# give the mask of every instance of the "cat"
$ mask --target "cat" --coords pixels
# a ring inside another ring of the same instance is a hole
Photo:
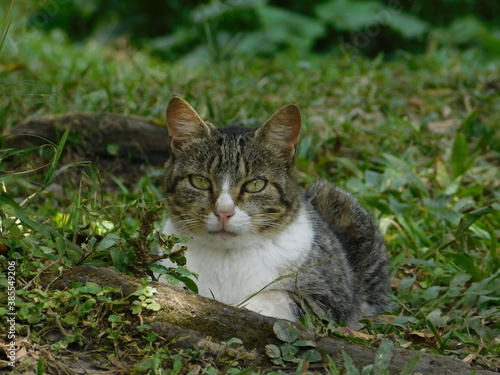
[[[169,102],[166,114],[171,150],[166,166],[165,189],[168,217],[162,232],[189,238],[186,254],[188,269],[198,274],[199,294],[225,303],[244,307],[267,316],[296,321],[308,310],[317,316],[352,325],[365,315],[374,315],[383,312],[386,306],[389,272],[383,239],[377,225],[371,216],[350,193],[323,180],[319,180],[303,193],[299,191],[294,160],[302,121],[299,108],[294,105],[286,105],[271,116],[263,125],[256,129],[233,126],[217,127],[203,120],[186,100],[174,96]]]

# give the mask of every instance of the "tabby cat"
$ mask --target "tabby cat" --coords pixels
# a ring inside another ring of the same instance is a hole
[[[190,238],[186,255],[188,268],[199,275],[198,285],[200,294],[230,304],[242,306],[265,315],[295,321],[303,314],[306,307],[315,315],[354,325],[363,315],[371,315],[383,312],[387,302],[388,266],[383,239],[376,224],[370,215],[351,194],[323,180],[318,181],[302,194],[297,185],[294,161],[301,124],[301,113],[296,105],[285,105],[257,129],[232,126],[219,128],[203,120],[187,102],[179,97],[173,97],[168,104],[167,119],[171,150],[166,166],[165,191],[169,217],[162,232]]]

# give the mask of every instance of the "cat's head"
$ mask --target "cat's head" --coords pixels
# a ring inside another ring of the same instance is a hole
[[[297,105],[287,105],[279,110],[257,129],[234,127],[218,128],[203,120],[186,101],[174,96],[170,101],[167,110],[167,122],[170,138],[171,154],[166,164],[165,190],[169,214],[181,236],[199,236],[223,243],[242,236],[259,237],[272,237],[280,232],[297,217],[300,206],[300,198],[296,183],[294,158],[301,126],[301,116]]]

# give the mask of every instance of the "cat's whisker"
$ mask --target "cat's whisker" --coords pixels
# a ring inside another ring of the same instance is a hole
[[[283,224],[275,222],[267,219],[263,220],[256,219],[258,220],[253,220],[253,224],[256,225],[262,225],[278,227],[283,227]]]

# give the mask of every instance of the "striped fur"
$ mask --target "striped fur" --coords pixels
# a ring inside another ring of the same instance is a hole
[[[353,324],[364,314],[370,315],[382,312],[387,302],[388,269],[383,240],[374,220],[352,195],[324,181],[319,181],[302,195],[297,187],[294,157],[301,125],[300,113],[296,105],[285,106],[258,129],[235,127],[218,128],[202,120],[190,105],[181,98],[174,97],[169,104],[167,116],[171,145],[171,154],[166,165],[165,191],[169,216],[163,232],[190,238],[187,253],[187,266],[199,275],[200,294],[231,304],[241,305],[266,315],[295,320],[302,314],[304,305],[318,315]]]

